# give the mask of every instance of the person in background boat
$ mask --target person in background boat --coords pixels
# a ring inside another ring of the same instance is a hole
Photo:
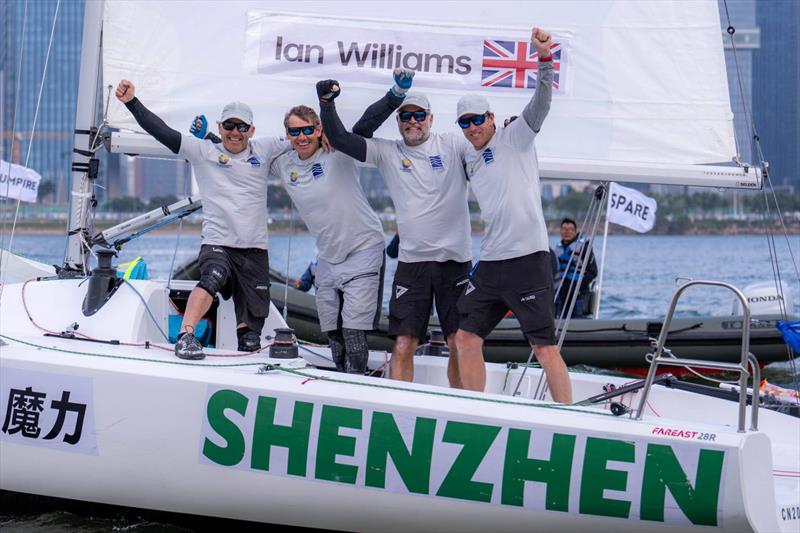
[[[396,120],[403,141],[369,138],[354,126],[353,133],[346,131],[339,118],[333,100],[340,94],[339,85],[334,79],[317,83],[323,126],[333,147],[360,161],[376,166],[385,180],[396,209],[398,230],[404,236],[399,243],[398,263],[389,306],[389,336],[395,339],[390,370],[392,379],[412,381],[414,373],[413,357],[418,345],[426,339],[429,320],[434,302],[441,326],[449,347],[448,379],[452,387],[461,388],[454,337],[459,324],[456,306],[461,284],[465,282],[471,266],[471,231],[468,207],[468,186],[463,166],[464,155],[469,146],[458,134],[437,134],[430,131],[434,116],[428,99],[421,93],[406,93],[411,85],[413,73],[395,69],[394,74],[394,87],[380,100],[374,104],[388,106],[391,101],[402,100],[397,109]]]
[[[561,239],[556,251],[552,252],[558,262],[558,270],[554,282],[556,286],[561,285],[556,298],[556,307],[555,316],[560,317],[565,306],[569,306],[573,289],[577,285],[581,272],[585,269],[581,280],[577,298],[573,309],[572,318],[584,318],[587,312],[585,308],[589,301],[590,285],[597,276],[597,268],[593,252],[587,241],[579,236],[576,223],[572,218],[563,218],[560,228]]]
[[[571,387],[566,366],[556,345],[553,311],[552,269],[547,232],[542,210],[537,158],[534,141],[550,108],[553,76],[550,34],[538,28],[532,28],[531,42],[538,54],[538,83],[533,96],[522,112],[521,118],[498,130],[488,102],[482,95],[464,95],[457,104],[457,121],[471,147],[466,156],[466,170],[487,227],[481,245],[480,260],[473,270],[458,302],[460,325],[456,338],[462,384],[468,389],[481,391],[485,388],[486,372],[482,352],[484,339],[500,321],[508,309],[512,309],[546,374],[552,395],[556,402],[571,403]]]
[[[399,254],[399,245],[400,241],[399,237],[399,233],[395,233],[392,239],[386,248],[386,253],[389,258],[397,259]]]
[[[267,170],[273,159],[285,151],[288,145],[275,138],[252,139],[255,129],[252,111],[245,103],[233,102],[224,107],[218,125],[221,145],[180,133],[170,128],[136,98],[134,84],[127,80],[121,80],[116,90],[116,96],[129,110],[142,128],[173,152],[191,163],[203,200],[202,245],[199,256],[200,280],[189,296],[174,354],[183,359],[197,360],[205,358],[201,344],[193,333],[198,322],[209,309],[217,292],[225,298],[233,297],[237,322],[238,347],[240,351],[260,351],[260,334],[270,308],[267,213]],[[238,213],[247,213],[246,218]]]
[[[336,369],[346,373],[365,374],[368,358],[367,332],[377,328],[381,310],[384,267],[384,238],[381,221],[368,202],[359,181],[359,173],[354,160],[343,153],[324,151],[322,147],[322,129],[318,115],[313,109],[302,105],[291,108],[285,115],[284,128],[294,150],[276,158],[270,168],[270,174],[279,177],[310,232],[315,237],[318,254],[316,270],[316,302],[321,330],[327,334]],[[380,124],[393,110],[388,108],[379,111],[372,119],[373,124]]]
[[[300,278],[293,281],[292,286],[296,289],[307,292],[314,286],[318,262],[318,258],[316,258],[310,262],[307,268],[301,276]]]

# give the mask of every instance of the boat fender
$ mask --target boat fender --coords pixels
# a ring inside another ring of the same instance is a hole
[[[89,281],[86,295],[84,299],[82,309],[84,316],[90,316],[96,313],[113,295],[123,280],[117,277],[117,270],[112,264],[112,258],[116,256],[116,252],[112,250],[98,250],[96,254],[98,263],[97,267],[92,271]]]
[[[275,338],[270,346],[269,355],[270,358],[285,359],[291,359],[299,357],[298,345],[292,328],[277,328],[275,331]]]

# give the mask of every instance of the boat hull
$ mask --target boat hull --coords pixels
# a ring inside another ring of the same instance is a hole
[[[208,348],[206,360],[189,362],[174,358],[171,346],[155,342],[154,323],[164,324],[171,310],[165,282],[134,281],[91,317],[81,315],[81,302],[88,287],[78,279],[5,286],[0,305],[0,489],[149,509],[325,529],[400,531],[573,531],[586,529],[624,531],[690,531],[703,524],[721,531],[791,531],[797,522],[779,522],[780,512],[800,506],[800,457],[796,436],[800,421],[777,413],[762,412],[761,431],[736,431],[736,403],[658,386],[651,390],[642,420],[611,414],[608,403],[570,407],[551,403],[541,369],[488,364],[486,394],[448,389],[446,358],[418,356],[414,383],[342,374],[308,366],[304,359],[270,359],[266,352],[246,354]],[[624,384],[626,378],[571,373],[574,398],[584,398]],[[85,337],[41,334],[77,320]],[[301,347],[311,361],[325,365],[331,359],[325,348]],[[634,392],[615,399],[622,405],[635,409],[639,396]],[[385,354],[372,353],[369,367],[376,369],[385,363]],[[218,322],[230,311],[221,305],[217,312]]]

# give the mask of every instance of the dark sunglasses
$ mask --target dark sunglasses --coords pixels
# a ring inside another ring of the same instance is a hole
[[[404,111],[399,113],[399,120],[402,122],[409,122],[412,116],[418,123],[427,119],[428,111]]]
[[[225,121],[221,123],[223,129],[227,131],[231,131],[235,128],[242,133],[248,132],[251,126],[245,123],[241,122],[238,123],[229,121]]]
[[[299,136],[302,133],[307,136],[313,134],[315,130],[315,126],[305,126],[303,127],[287,127],[287,131],[290,136],[295,137]]]
[[[488,116],[488,113],[485,113],[481,115],[475,115],[471,117],[467,118],[458,118],[457,122],[461,129],[465,129],[469,128],[471,123],[477,126],[482,125],[485,121]]]

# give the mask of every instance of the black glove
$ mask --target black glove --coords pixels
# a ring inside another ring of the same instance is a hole
[[[320,102],[325,103],[331,102],[333,100],[340,94],[341,91],[338,80],[324,80],[317,82],[316,89]]]

